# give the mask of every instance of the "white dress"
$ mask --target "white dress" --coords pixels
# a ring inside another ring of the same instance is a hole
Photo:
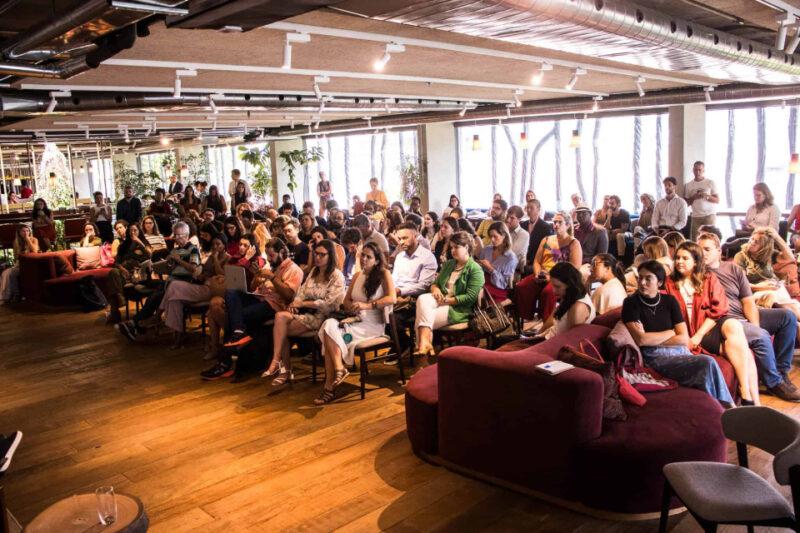
[[[358,343],[367,339],[384,336],[389,307],[382,309],[372,309],[360,311],[361,322],[340,324],[337,319],[329,318],[324,322],[319,332],[319,338],[323,342],[325,333],[336,343],[341,351],[344,363],[352,366],[354,359],[354,350]],[[379,286],[372,298],[368,300],[364,291],[365,275],[360,274],[356,280],[352,290],[351,297],[354,302],[367,302],[383,298],[383,285]],[[351,336],[350,342],[346,343],[344,339],[345,332]]]

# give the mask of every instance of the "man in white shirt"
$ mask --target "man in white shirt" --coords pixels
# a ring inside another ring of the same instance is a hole
[[[523,216],[523,209],[519,206],[513,205],[508,209],[505,221],[512,239],[512,250],[518,258],[518,265],[517,270],[521,272],[524,271],[526,257],[528,249],[530,237],[529,232],[522,228],[520,224]]]
[[[231,179],[233,180],[229,183],[228,192],[232,202],[233,200],[237,187],[240,180],[245,186],[246,201],[250,202],[249,201],[252,194],[250,187],[246,180],[242,179],[240,171],[237,169],[233,169],[231,172]]]
[[[680,197],[676,194],[677,184],[677,179],[671,176],[664,179],[663,183],[666,196],[656,202],[651,220],[651,227],[659,234],[674,230],[679,231],[687,224],[687,205],[684,199]]]
[[[719,202],[719,198],[714,181],[705,177],[704,172],[705,167],[703,161],[696,161],[693,166],[694,179],[684,185],[684,193],[686,202],[691,208],[691,240],[695,240],[700,227],[704,225],[714,225],[716,221],[716,206]]]

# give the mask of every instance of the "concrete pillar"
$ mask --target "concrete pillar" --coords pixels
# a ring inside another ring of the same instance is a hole
[[[669,108],[669,162],[668,169],[669,175],[678,178],[679,188],[679,194],[683,194],[683,184],[692,179],[692,167],[695,161],[705,161],[705,104],[691,104],[690,105],[674,106]]]
[[[421,158],[421,164],[426,164],[425,173],[427,180],[427,209],[440,214],[448,204],[449,196],[457,191],[456,182],[456,139],[453,123],[448,122],[430,123],[424,125],[424,135],[420,135],[424,150],[420,150]]]
[[[299,138],[276,141],[271,141],[271,161],[273,181],[273,204],[276,208],[280,206],[280,197],[284,194],[290,193],[288,186],[289,180],[288,172],[284,168],[283,162],[279,158],[279,152],[303,149],[303,140]],[[304,172],[304,168],[297,166],[294,171],[297,188],[302,195],[302,183]]]

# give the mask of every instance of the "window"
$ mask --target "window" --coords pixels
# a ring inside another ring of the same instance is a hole
[[[114,182],[113,164],[111,158],[106,158],[101,160],[95,159],[87,159],[87,172],[91,195],[98,191],[103,192],[105,197],[111,199],[116,198],[116,194]]]
[[[159,152],[142,153],[138,155],[138,165],[141,172],[146,172],[155,171],[161,178],[163,182],[168,182],[169,176],[166,170],[162,165],[162,161],[165,156],[172,155],[174,158],[174,153],[171,151],[157,151]]]
[[[236,168],[240,170],[243,176],[248,182],[252,182],[251,175],[253,169],[251,165],[240,159],[241,152],[238,146],[244,146],[248,148],[257,148],[262,149],[268,144],[263,142],[238,145],[225,145],[205,146],[206,153],[209,163],[209,185],[217,185],[220,190],[227,196],[227,187],[230,180],[231,171]]]

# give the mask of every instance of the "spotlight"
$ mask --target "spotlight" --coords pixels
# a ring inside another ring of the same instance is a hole
[[[177,70],[175,79],[173,97],[178,98],[181,96],[182,82],[180,77],[193,77],[197,75],[197,71],[192,69],[185,69],[181,70]]]
[[[775,47],[779,50],[783,50],[786,45],[787,32],[789,27],[794,25],[796,21],[795,15],[788,13],[784,13],[776,17],[776,22],[779,26],[776,36]]]
[[[512,114],[512,104],[508,104],[506,107],[506,114],[508,118],[511,118]]]
[[[56,97],[67,97],[71,96],[71,91],[53,91],[49,93],[50,99],[48,106],[45,112],[47,114],[53,113],[56,107],[58,102],[57,103]]]
[[[390,61],[392,53],[401,53],[405,51],[405,46],[401,44],[397,43],[387,43],[385,49],[383,56],[379,59],[374,62],[373,67],[375,71],[381,71],[385,69],[386,64]]]
[[[162,146],[167,146],[171,143],[171,139],[167,137],[163,136],[161,136],[159,141]]]
[[[594,112],[598,111],[599,107],[599,102],[603,100],[603,96],[593,96],[592,112]]]
[[[313,89],[315,96],[318,100],[322,100],[323,96],[319,86],[320,83],[326,83],[330,82],[330,78],[327,76],[314,76]]]
[[[310,35],[305,33],[287,33],[285,41],[283,55],[283,63],[281,68],[286,69],[292,69],[292,43],[306,43],[310,42]]]
[[[544,63],[542,63],[538,72],[532,76],[531,80],[533,85],[541,85],[544,75],[545,71],[553,71],[553,66],[545,61]]]
[[[784,52],[790,55],[794,53],[800,43],[800,27],[795,32],[795,33],[790,42],[789,42],[784,50]]]
[[[218,109],[214,101],[214,95],[210,95],[208,96],[209,102],[209,106],[212,112],[212,113],[216,115],[218,113]]]
[[[579,67],[574,70],[569,82],[565,85],[565,89],[570,91],[573,90],[578,81],[578,77],[587,73],[585,69]]]
[[[711,92],[715,90],[713,86],[708,86],[703,88],[704,93],[705,101],[709,103],[712,102],[711,96]]]
[[[512,94],[515,108],[516,107],[520,107],[522,106],[522,102],[520,100],[519,96],[523,94],[524,91],[521,89],[515,89]]]
[[[362,117],[367,123],[367,128],[370,128],[370,130],[372,126],[371,123],[372,117],[370,116],[366,116]]]
[[[467,104],[465,103],[462,108],[459,112],[459,116],[462,117],[464,117],[466,113],[467,109]]]
[[[635,85],[637,89],[637,91],[640,97],[644,97],[646,93],[642,86],[643,82],[644,84],[646,80],[643,76],[638,76],[635,81]]]

